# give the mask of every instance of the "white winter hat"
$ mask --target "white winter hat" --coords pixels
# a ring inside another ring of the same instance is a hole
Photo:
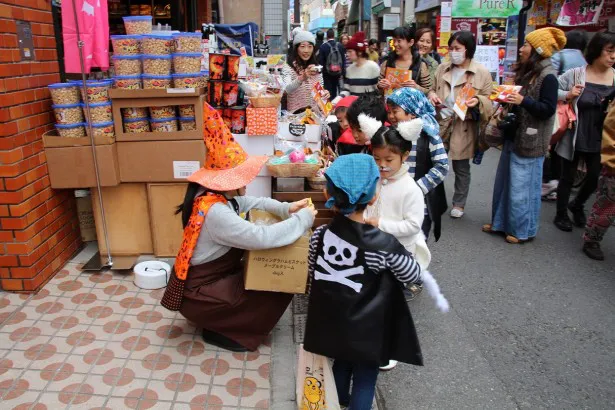
[[[296,33],[293,39],[293,45],[295,46],[304,42],[308,42],[312,44],[313,46],[315,43],[315,38],[313,34],[307,31],[301,31]]]

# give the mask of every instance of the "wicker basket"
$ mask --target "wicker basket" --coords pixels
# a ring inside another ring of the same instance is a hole
[[[281,102],[281,95],[267,94],[269,95],[258,97],[249,97],[250,104],[255,108],[259,108],[278,107]]]
[[[307,178],[309,186],[314,190],[324,190],[326,187],[327,182],[326,178],[323,176],[321,177],[309,177]]]
[[[270,173],[275,177],[313,177],[318,171],[321,167],[321,164],[296,163],[274,165],[267,162],[267,168]]]

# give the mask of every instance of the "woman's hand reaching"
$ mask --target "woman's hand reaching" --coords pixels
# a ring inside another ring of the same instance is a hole
[[[290,204],[289,213],[293,214],[304,208],[308,207],[310,205],[310,201],[309,197],[304,199],[296,202],[294,202]]]

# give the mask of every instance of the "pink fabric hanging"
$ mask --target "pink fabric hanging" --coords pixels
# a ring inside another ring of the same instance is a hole
[[[89,73],[92,67],[99,67],[103,70],[109,69],[109,25],[107,0],[63,0],[62,5],[62,28],[64,48],[65,69],[67,73],[80,73],[81,69],[79,53],[77,42],[77,33],[73,5],[76,6],[80,37],[84,44],[83,49],[85,72]]]

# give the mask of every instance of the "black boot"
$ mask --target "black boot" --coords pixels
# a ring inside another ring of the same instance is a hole
[[[572,222],[569,217],[566,210],[564,213],[562,213],[558,212],[554,220],[554,223],[557,228],[565,232],[571,232],[573,228]]]
[[[586,224],[586,215],[584,209],[582,205],[577,205],[576,203],[572,202],[568,205],[568,209],[572,212],[573,215],[574,225],[581,228],[584,228]]]
[[[221,334],[205,329],[203,329],[202,335],[205,342],[212,345],[234,352],[246,352],[250,350]]]
[[[599,242],[585,242],[582,249],[585,254],[590,258],[595,260],[602,261],[604,260],[604,255],[602,250],[601,250]]]

